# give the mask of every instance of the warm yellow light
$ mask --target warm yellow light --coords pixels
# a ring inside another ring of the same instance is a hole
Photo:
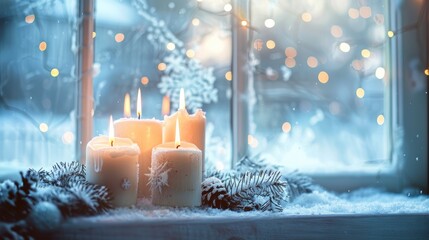
[[[114,131],[113,120],[112,115],[110,115],[109,130],[109,142],[112,147],[113,147],[114,141],[115,140],[114,137]]]
[[[335,36],[333,37],[338,38],[342,37],[343,33],[342,28],[337,25],[334,25],[332,26],[330,31],[332,36]]]
[[[96,37],[96,33],[97,32],[93,31],[92,36],[92,38],[95,38]]]
[[[186,54],[188,58],[193,58],[195,55],[195,51],[191,49],[190,49],[186,51]]]
[[[379,79],[383,79],[385,76],[385,69],[382,67],[378,67],[375,72],[375,76]]]
[[[296,66],[296,62],[294,58],[288,57],[285,59],[285,64],[288,68],[292,68]]]
[[[304,12],[301,16],[301,17],[304,22],[308,22],[312,21],[312,15],[310,13],[306,12]]]
[[[167,67],[165,63],[162,62],[158,64],[158,70],[160,71],[164,71],[166,68]]]
[[[49,129],[47,124],[45,123],[40,123],[39,128],[40,131],[44,133],[48,131],[48,129]]]
[[[362,57],[367,58],[369,58],[371,56],[371,52],[367,49],[363,49],[361,52]]]
[[[180,89],[179,104],[179,110],[181,109],[185,109],[186,107],[185,97],[185,93],[183,88]]]
[[[142,108],[142,104],[141,91],[139,87],[138,91],[136,108],[137,118],[139,119],[141,118]]]
[[[130,96],[127,92],[124,98],[124,117],[127,118],[131,117],[131,113],[130,100]]]
[[[200,24],[200,20],[197,18],[193,18],[192,21],[192,25],[197,26]]]
[[[275,25],[275,21],[273,19],[269,18],[267,19],[266,19],[264,23],[265,25],[265,27],[269,28],[273,28]]]
[[[348,13],[349,17],[353,19],[357,19],[359,16],[359,10],[354,8],[350,8],[348,11]]]
[[[225,79],[229,81],[233,80],[232,79],[232,72],[231,71],[227,71],[225,74]]]
[[[365,92],[363,88],[358,88],[356,91],[356,96],[359,98],[363,98],[365,94]]]
[[[249,23],[245,20],[242,20],[241,22],[241,26],[246,27],[248,24]]]
[[[177,115],[176,122],[175,137],[175,144],[176,148],[179,148],[181,143],[180,138],[179,119]]]
[[[340,43],[339,48],[342,52],[349,52],[351,48],[349,44],[345,42],[341,42],[343,43]]]
[[[224,11],[229,12],[232,10],[232,5],[228,3],[224,5]]]
[[[62,142],[65,144],[72,144],[74,139],[74,135],[73,132],[69,131],[66,131],[62,136]]]
[[[316,57],[311,56],[309,57],[308,57],[307,61],[307,65],[311,68],[316,68],[318,65],[318,61]]]
[[[383,115],[381,113],[379,116],[378,114],[377,121],[378,126],[379,125],[383,125],[384,124],[384,120],[385,120]]]
[[[291,127],[292,127],[290,123],[288,122],[284,122],[282,125],[282,131],[285,133],[289,133],[291,131]]]
[[[164,116],[169,114],[170,112],[170,98],[168,96],[164,96],[162,102],[162,115]]]
[[[429,69],[425,69],[424,72],[425,75],[428,76],[429,76]]]
[[[45,51],[47,47],[47,43],[45,41],[41,41],[43,42],[40,42],[39,46],[39,50],[43,52],[44,51]]]
[[[318,74],[318,78],[319,82],[323,83],[324,84],[328,82],[329,80],[329,76],[327,72],[323,71],[322,71]]]
[[[266,43],[267,48],[270,49],[274,49],[276,45],[274,41],[272,40],[268,40]]]
[[[367,18],[371,17],[372,13],[372,12],[371,8],[367,6],[362,6],[364,7],[360,7],[359,12],[360,16],[363,18]]]
[[[171,51],[173,51],[175,48],[175,44],[171,42],[169,42],[166,46],[167,49]]]
[[[124,42],[125,36],[123,33],[117,33],[115,36],[115,41],[118,43],[122,42],[123,40]]]
[[[257,139],[251,135],[248,135],[248,146],[249,144],[252,148],[256,148],[257,147],[259,143]]]
[[[143,85],[147,85],[149,82],[149,78],[145,76],[144,75],[141,79],[141,82]]]
[[[29,24],[33,23],[35,19],[35,15],[27,15],[25,18],[25,22]]]
[[[59,74],[59,70],[57,68],[53,68],[50,73],[51,73],[52,78],[53,77],[57,77]]]
[[[297,56],[297,52],[295,48],[291,47],[287,47],[285,50],[285,55],[290,58],[293,58]]]

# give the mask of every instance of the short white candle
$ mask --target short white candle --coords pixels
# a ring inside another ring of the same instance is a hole
[[[113,124],[111,119],[109,134],[111,137],[103,136],[94,137],[87,145],[86,152],[86,177],[87,181],[94,184],[106,186],[112,194],[112,204],[116,207],[130,206],[136,204],[137,198],[138,176],[139,167],[138,162],[138,158],[140,151],[138,146],[129,139],[123,138],[113,137]]]
[[[152,203],[158,205],[180,207],[201,206],[201,190],[202,168],[202,152],[194,144],[182,141],[180,141],[179,127],[178,120],[176,120],[176,141],[161,144],[153,148],[152,155],[152,162],[150,180],[152,195]]]
[[[130,103],[125,100],[124,111],[125,118],[122,118],[114,122],[115,136],[129,138],[140,147],[139,161],[139,178],[138,197],[150,197],[150,190],[148,184],[148,179],[147,175],[151,164],[151,160],[152,148],[162,142],[162,121],[154,119],[141,119],[141,94],[139,88],[138,92],[137,103],[137,118],[130,118]]]

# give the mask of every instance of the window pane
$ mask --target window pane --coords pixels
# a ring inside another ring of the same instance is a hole
[[[29,167],[36,167],[60,161],[69,161],[75,159],[76,114],[77,78],[75,72],[77,60],[76,53],[76,27],[77,1],[22,1],[18,3],[14,1],[1,1],[0,8],[0,96],[0,167],[3,170],[10,166]]]
[[[251,25],[258,31],[253,31],[251,55],[256,58],[252,61],[254,69],[249,96],[255,97],[249,100],[250,114],[249,122],[250,130],[248,141],[251,154],[261,153],[269,161],[306,172],[322,172],[375,170],[388,163],[389,142],[388,138],[389,112],[387,112],[389,101],[387,100],[389,83],[388,64],[389,53],[388,48],[388,3],[384,1],[367,1],[363,2],[342,0],[305,1],[299,0],[275,1],[252,1],[251,2]]]
[[[224,4],[214,2],[207,4],[194,1],[121,1],[109,0],[107,1],[97,1],[95,19],[96,23],[95,38],[95,67],[94,90],[95,101],[94,124],[95,135],[107,133],[108,116],[112,114],[115,119],[121,118],[123,114],[124,97],[126,93],[130,93],[132,114],[135,118],[136,100],[138,87],[142,92],[142,117],[163,119],[162,104],[164,96],[168,96],[171,101],[171,112],[176,112],[180,88],[185,88],[187,109],[191,114],[198,108],[202,108],[206,113],[207,122],[206,137],[206,153],[209,163],[221,168],[230,166],[230,94],[231,39],[230,18],[227,14],[216,14],[223,11]]]

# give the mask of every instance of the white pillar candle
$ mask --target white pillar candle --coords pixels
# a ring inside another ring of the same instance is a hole
[[[86,153],[86,177],[87,181],[94,184],[106,186],[112,194],[113,200],[112,198],[113,205],[117,207],[130,206],[136,204],[137,196],[138,179],[139,165],[138,166],[139,147],[129,139],[115,137],[99,136],[94,138],[87,144]],[[113,135],[113,129],[111,130],[109,135]],[[110,128],[113,128],[112,123],[111,124]]]
[[[176,120],[179,119],[180,131],[180,139],[196,145],[202,152],[202,171],[204,171],[205,149],[205,135],[206,119],[205,114],[200,108],[191,116],[187,111],[185,105],[185,101],[184,92],[181,88],[180,97],[180,102],[178,111],[170,116],[164,116],[164,142],[174,141],[175,137],[175,128]]]
[[[162,142],[162,129],[163,125],[162,121],[151,119],[140,119],[141,113],[141,99],[140,88],[139,90],[137,100],[137,119],[133,118],[126,118],[130,116],[129,94],[125,96],[124,112],[125,118],[122,118],[114,122],[115,136],[129,138],[140,147],[139,162],[139,177],[138,196],[139,198],[144,197],[149,198],[151,193],[149,187],[147,174],[150,172],[152,148]]]
[[[161,144],[153,148],[152,155],[152,165],[151,169],[150,180],[152,195],[152,203],[156,205],[180,207],[201,206],[201,190],[202,168],[202,152],[194,144],[182,141],[180,141],[179,134],[176,134],[177,138],[175,142],[170,142]],[[177,126],[176,131],[180,131],[176,120]]]

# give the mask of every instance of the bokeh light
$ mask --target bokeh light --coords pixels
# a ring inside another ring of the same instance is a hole
[[[305,12],[301,15],[302,20],[305,22],[311,22],[312,20],[312,15],[310,14],[311,13]]]
[[[125,38],[125,35],[122,33],[117,33],[115,36],[115,41],[118,43],[123,42]]]
[[[269,28],[273,28],[275,25],[275,21],[273,19],[269,18],[270,19],[266,19],[264,23],[265,25],[265,27]]]
[[[371,56],[371,52],[367,49],[363,49],[361,52],[362,57],[367,58],[369,58]]]
[[[293,58],[297,56],[297,52],[295,48],[291,47],[287,47],[285,50],[285,55],[289,58]]]
[[[39,129],[40,131],[44,133],[48,131],[49,128],[47,124],[42,122],[41,124],[40,122]]]
[[[141,79],[141,83],[144,85],[147,85],[149,82],[149,78],[147,76],[143,76]]]
[[[167,43],[166,47],[169,51],[173,51],[175,48],[175,44],[171,42]]]
[[[188,49],[186,52],[186,56],[189,58],[191,58],[195,57],[195,51],[191,49]]]
[[[371,17],[372,13],[372,11],[370,7],[366,6],[361,6],[363,7],[360,7],[359,11],[359,15],[363,18],[367,18]]]
[[[288,122],[284,122],[282,125],[282,130],[284,133],[288,133],[290,132],[292,127],[290,123]]]
[[[43,42],[40,42],[39,46],[39,50],[43,52],[44,51],[45,51],[47,47],[47,43],[45,41],[41,41]]]
[[[166,68],[167,67],[165,63],[162,62],[158,64],[158,70],[160,71],[164,71]]]
[[[363,98],[365,94],[365,92],[363,88],[357,88],[356,92],[356,96],[359,98]]]
[[[233,80],[232,79],[232,72],[231,71],[227,71],[225,74],[225,79],[229,81]]]
[[[350,8],[348,11],[348,13],[349,17],[353,19],[357,19],[359,16],[359,10],[354,8]]]
[[[349,44],[345,42],[341,42],[343,43],[340,43],[339,47],[341,51],[347,53],[345,52],[349,52],[351,48]]]
[[[329,80],[329,76],[327,72],[323,71],[321,71],[320,73],[319,71],[318,78],[319,82],[324,83],[322,84],[326,84]]]
[[[232,5],[229,3],[228,3],[224,5],[224,11],[229,12],[232,10]]]
[[[385,69],[382,67],[378,67],[375,72],[375,76],[379,79],[383,79],[385,76]]]
[[[334,38],[338,38],[342,37],[343,33],[342,29],[341,27],[337,25],[333,25],[330,30],[332,36],[336,37]]]
[[[27,15],[25,18],[25,22],[29,24],[33,23],[35,19],[35,15]]]
[[[379,125],[383,125],[385,120],[383,115],[381,113],[379,116],[378,114],[377,121],[378,126]]]
[[[266,47],[269,49],[274,49],[276,45],[274,41],[272,40],[268,40],[266,43]]]
[[[294,58],[288,57],[285,59],[285,64],[288,68],[292,68],[296,66],[296,62]]]
[[[201,21],[197,18],[193,18],[192,21],[192,25],[195,26],[199,26],[200,22]]]
[[[57,77],[59,74],[59,70],[57,68],[53,68],[53,70],[52,68],[50,73],[52,77]]]
[[[307,61],[307,65],[311,68],[316,68],[318,65],[318,61],[316,57],[311,56],[309,57],[308,57]]]

